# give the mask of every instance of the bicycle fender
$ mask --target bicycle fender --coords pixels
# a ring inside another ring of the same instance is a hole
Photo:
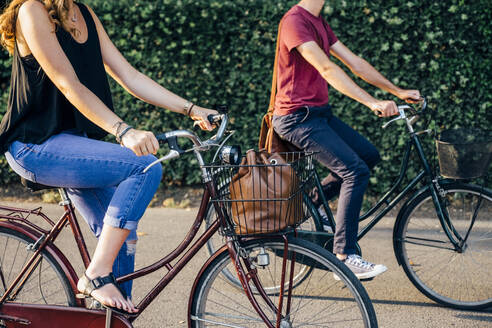
[[[410,198],[405,202],[398,213],[393,229],[393,247],[395,256],[399,265],[401,266],[401,261],[398,255],[397,248],[397,242],[396,237],[398,232],[400,228],[401,222],[406,211],[409,206],[421,195],[427,192],[430,192],[431,185],[427,183],[427,185],[414,192]],[[456,181],[447,179],[439,180],[439,185],[446,185],[454,183]]]
[[[2,307],[2,315],[10,317],[2,320],[7,321],[7,327],[21,327],[27,326],[32,327],[60,327],[83,328],[100,328],[105,326],[106,315],[105,311],[87,309],[83,308],[62,306],[55,305],[11,303],[7,302]],[[113,314],[111,320],[111,328],[133,328],[126,318],[117,314]],[[22,319],[22,325],[18,323]],[[9,324],[13,321],[13,326]]]
[[[63,253],[53,243],[49,242],[46,246],[46,250],[58,263],[62,269],[67,278],[70,283],[74,295],[78,293],[77,287],[78,277],[73,267]],[[38,240],[41,236],[39,232],[26,225],[15,222],[4,221],[0,220],[0,226],[3,227],[8,228],[23,234],[34,240]],[[84,307],[84,300],[76,299],[77,305]]]

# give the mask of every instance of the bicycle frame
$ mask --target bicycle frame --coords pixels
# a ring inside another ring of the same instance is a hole
[[[406,144],[405,154],[402,161],[399,176],[395,182],[383,196],[377,201],[375,205],[364,213],[359,218],[359,222],[364,221],[375,215],[358,233],[357,240],[362,238],[390,211],[403,199],[410,194],[414,193],[419,194],[427,190],[430,190],[435,208],[440,222],[449,240],[458,252],[462,247],[461,242],[463,239],[455,229],[449,219],[448,214],[444,211],[441,205],[441,200],[440,183],[435,175],[433,174],[419,138],[420,132],[414,132],[410,124],[409,126],[410,138]],[[402,191],[396,194],[396,192],[403,182],[408,170],[408,165],[412,148],[417,152],[422,169],[405,187]],[[335,221],[324,194],[319,192],[323,205],[333,231],[335,227]],[[315,185],[319,190],[322,190],[321,183],[319,177],[316,172]],[[312,239],[317,237],[309,236],[310,233],[299,231],[303,238]],[[311,211],[318,221],[321,219],[317,210],[313,208]],[[415,193],[415,188],[419,183],[424,181],[424,187]],[[315,232],[318,236],[318,240],[323,240],[322,236],[328,234],[321,232]],[[325,238],[324,242],[329,241]],[[409,202],[408,200],[404,206]],[[386,205],[383,209],[383,205]]]
[[[53,244],[61,231],[69,223],[85,267],[90,264],[90,257],[74,212],[73,206],[64,189],[60,189],[65,212],[56,224],[42,213],[40,208],[31,211],[7,207],[0,208],[12,212],[8,215],[0,215],[0,225],[4,221],[9,228],[17,227],[20,232],[32,231],[31,236],[36,242],[31,246],[36,250],[31,258],[0,299],[0,309],[5,305],[9,310],[12,306],[7,301],[14,298],[22,289],[23,285],[39,263],[41,258],[40,254],[43,249],[56,250],[56,258],[61,264],[71,284],[72,290],[77,293],[76,285],[78,278],[70,263],[60,251]],[[205,182],[203,195],[198,213],[189,231],[177,248],[165,257],[150,265],[117,279],[119,283],[145,276],[163,267],[168,270],[157,284],[138,304],[139,312],[127,319],[132,323],[171,281],[175,278],[186,265],[217,231],[226,218],[223,216],[219,205],[214,203],[218,217],[212,225],[192,244],[204,220],[211,198],[215,197],[215,187],[212,181]],[[262,288],[259,280],[251,273],[255,270],[245,262],[246,269],[240,263],[240,257],[237,251],[237,245],[232,237],[228,237],[227,244],[217,252],[216,256],[224,251],[228,251],[247,295],[252,305],[268,327],[274,327],[260,307],[248,283],[251,279],[261,296],[277,314],[277,322],[281,321],[281,312],[283,296],[278,308],[272,303]],[[70,311],[63,310],[56,306],[42,305],[30,309],[37,313],[50,309],[70,318]],[[50,232],[29,221],[29,216],[35,214],[52,226]],[[77,300],[77,307],[73,310],[80,315],[80,311],[87,311],[88,315],[94,316],[94,310],[80,309],[84,305],[82,300]],[[0,320],[6,320],[27,323],[22,317],[4,315],[0,314]],[[287,254],[284,254],[284,265],[283,272],[286,272],[285,263]],[[19,309],[10,309],[13,313],[17,314]],[[290,303],[291,293],[287,297],[287,302]],[[292,287],[292,275],[288,278]],[[288,240],[284,237],[284,242],[287,246]],[[170,263],[177,259],[176,264]],[[20,216],[15,213],[24,213]],[[199,278],[203,269],[197,277]]]

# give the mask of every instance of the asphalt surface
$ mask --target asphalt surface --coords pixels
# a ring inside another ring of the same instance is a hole
[[[362,240],[361,245],[365,257],[372,262],[385,264],[388,268],[387,272],[370,282],[365,282],[364,285],[374,305],[380,327],[399,327],[403,328],[430,327],[492,327],[492,309],[480,312],[474,311],[461,311],[442,307],[428,299],[413,286],[397,263],[393,253],[392,240],[392,232],[393,218],[385,218]],[[185,210],[178,209],[150,208],[140,222],[136,264],[137,268],[149,265],[173,250],[183,238],[191,225],[197,212],[197,208]],[[207,257],[206,250],[201,250],[182,272],[175,278],[134,323],[135,328],[160,327],[186,327],[187,308],[189,293],[195,277]],[[72,261],[76,271],[82,274],[83,270],[81,261],[73,239],[68,231],[61,234],[57,244]],[[160,280],[165,270],[161,270],[134,281],[134,298],[137,303]],[[92,254],[96,241],[80,216],[80,223],[87,243]],[[53,219],[62,214],[62,210],[59,206],[42,204],[44,212]],[[2,202],[1,204],[31,208],[41,207],[41,204],[17,204]]]

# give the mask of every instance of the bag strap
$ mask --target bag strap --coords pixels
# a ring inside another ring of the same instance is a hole
[[[271,94],[270,98],[270,102],[267,113],[272,113],[274,110],[277,82],[278,60],[280,43],[279,41],[282,22],[280,22],[278,28],[276,47],[276,51],[275,56],[273,73],[272,82]]]

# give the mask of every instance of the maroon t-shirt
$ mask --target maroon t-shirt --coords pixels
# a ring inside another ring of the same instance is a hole
[[[329,57],[330,46],[339,41],[328,24],[321,16],[317,17],[313,15],[308,11],[300,6],[296,5],[285,14],[281,21],[281,29],[279,39],[279,50],[277,80],[277,90],[274,115],[286,115],[294,112],[299,108],[303,106],[319,106],[327,104],[329,99],[328,94],[328,85],[321,75],[311,64],[306,61],[296,49],[296,47],[310,41],[315,41],[325,52]]]

